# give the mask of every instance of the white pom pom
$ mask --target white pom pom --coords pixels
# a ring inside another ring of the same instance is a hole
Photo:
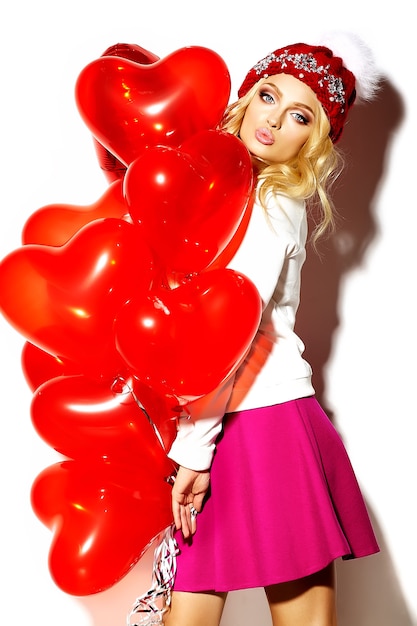
[[[320,41],[320,45],[323,45],[331,49],[334,55],[343,59],[343,65],[354,74],[356,81],[356,91],[358,100],[363,100],[367,101],[372,100],[376,93],[381,79],[381,73],[377,68],[373,54],[371,50],[363,40],[355,34],[341,31],[324,34]]]

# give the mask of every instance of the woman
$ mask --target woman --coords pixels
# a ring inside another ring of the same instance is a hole
[[[250,70],[238,92],[239,100],[227,109],[222,128],[240,137],[252,155],[257,181],[256,196],[247,230],[237,251],[227,266],[251,278],[264,301],[261,325],[245,360],[233,378],[207,396],[189,405],[179,421],[178,434],[168,454],[179,466],[172,492],[172,505],[179,551],[170,611],[165,615],[165,626],[218,626],[228,590],[264,586],[274,626],[336,626],[334,563],[337,558],[357,558],[378,552],[378,547],[358,484],[340,438],[315,398],[310,366],[303,358],[304,345],[294,332],[307,234],[307,203],[318,202],[322,213],[313,236],[314,241],[334,224],[334,216],[328,191],[341,163],[335,146],[357,95],[370,100],[379,78],[367,49],[355,39],[342,37],[356,53],[360,67],[351,69],[330,48],[299,43],[281,48],[263,59]]]

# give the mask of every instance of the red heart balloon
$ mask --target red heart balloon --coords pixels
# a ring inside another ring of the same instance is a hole
[[[124,359],[139,380],[161,393],[175,396],[181,404],[209,393],[234,371],[244,356],[258,328],[262,309],[260,296],[250,280],[230,269],[218,269],[195,276],[172,290],[156,288],[144,299],[132,299],[124,305],[117,315],[115,326],[116,345]]]
[[[153,63],[159,60],[158,56],[135,44],[124,44],[118,43],[108,48],[101,56],[113,56],[122,57],[143,64],[148,64]],[[120,161],[110,152],[95,139],[93,138],[95,148],[100,167],[104,172],[109,182],[122,179],[126,170],[126,166]]]
[[[152,64],[140,64],[130,60],[111,56],[102,57],[88,64],[80,73],[75,88],[76,102],[81,116],[95,138],[124,164],[128,165],[150,146],[163,145],[178,147],[184,140],[200,130],[216,127],[222,116],[230,95],[230,75],[224,62],[218,54],[204,47],[190,46],[176,51]]]
[[[164,449],[169,450],[176,435],[176,421],[178,406],[175,398],[171,398],[157,393],[152,389],[135,378],[131,376],[128,381],[132,388],[132,394],[144,409],[150,422],[158,433]],[[29,342],[25,342],[22,352],[22,367],[27,383],[32,391],[36,391],[42,385],[59,377],[70,377],[82,374],[80,368],[73,363],[62,360],[38,348]],[[116,381],[111,393],[120,393],[120,383]],[[89,389],[93,388],[98,383],[88,380]],[[74,408],[78,405],[78,399],[74,399]],[[45,387],[42,388],[43,398],[45,397]],[[86,380],[82,385],[87,385]],[[52,447],[57,447],[52,442]],[[66,456],[71,456],[67,451]],[[106,391],[110,393],[108,386]],[[63,409],[68,405],[64,404]],[[41,401],[37,399],[37,404]],[[41,419],[46,419],[44,415]],[[101,392],[105,394],[106,390]]]
[[[148,64],[153,63],[159,60],[159,56],[136,44],[117,43],[110,46],[103,52],[101,56],[113,56],[125,58],[141,64]]]
[[[22,232],[22,244],[37,244],[59,246],[64,244],[86,224],[97,219],[109,217],[120,218],[129,213],[124,200],[121,181],[116,181],[107,188],[101,198],[91,205],[85,206],[75,206],[64,204],[48,205],[37,210],[27,219]]]
[[[167,270],[169,274],[183,275],[200,272],[219,255],[229,242],[241,222],[252,192],[253,175],[250,155],[243,143],[232,134],[208,129],[194,135],[183,143],[180,149],[158,146],[149,150],[130,165],[126,173],[123,187],[127,205],[133,221],[141,227],[145,237],[159,261]]]
[[[109,218],[92,222],[84,227],[62,247],[35,245],[24,246],[7,255],[0,267],[0,302],[3,315],[29,341],[46,352],[79,365],[83,373],[112,378],[126,368],[115,349],[113,334],[113,323],[117,312],[133,293],[147,293],[154,276],[154,265],[151,253],[139,236],[137,228],[126,221]]]
[[[103,458],[120,462],[139,463],[151,472],[164,477],[172,472],[172,464],[167,458],[157,426],[141,407],[134,393],[132,381],[119,381],[112,386],[87,379],[83,375],[58,377],[45,383],[39,387],[33,397],[31,405],[31,414],[33,425],[40,436],[52,447],[65,456],[76,459],[86,459]],[[164,424],[165,429],[170,425],[173,439],[175,429],[174,414],[169,421],[165,413],[168,424]],[[153,418],[162,421],[161,414]]]
[[[82,373],[75,363],[68,362],[61,359],[48,353],[29,342],[25,342],[21,355],[21,359],[22,369],[27,383],[32,392],[34,391],[44,383],[54,378],[65,375],[73,375]]]
[[[253,209],[254,197],[252,196],[245,211],[243,218],[240,223],[233,236],[227,245],[208,267],[207,270],[211,271],[212,270],[227,267],[235,255],[241,244],[248,227]]]
[[[40,473],[34,482],[31,495],[32,506],[37,517],[54,533],[49,555],[49,569],[54,582],[66,593],[78,596],[90,595],[107,589],[120,580],[139,559],[152,539],[172,522],[171,509],[171,490],[168,483],[141,464],[140,457],[125,465],[103,460],[89,460],[67,461],[50,466]]]

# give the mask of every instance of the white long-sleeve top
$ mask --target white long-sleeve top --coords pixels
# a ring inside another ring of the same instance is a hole
[[[307,235],[307,221],[305,203],[282,195],[277,196],[269,195],[267,203],[267,212],[256,200],[243,240],[228,267],[248,277],[257,288],[263,303],[263,312],[259,328],[246,357],[237,372],[211,393],[187,405],[178,422],[178,433],[167,455],[178,464],[194,470],[204,470],[210,467],[215,447],[215,441],[221,430],[224,413],[269,406],[314,394],[311,379],[311,367],[303,358],[304,344],[294,332],[295,316],[299,304],[301,269],[305,259],[305,247]]]

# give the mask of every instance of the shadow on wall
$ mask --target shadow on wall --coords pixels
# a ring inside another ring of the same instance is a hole
[[[380,553],[371,557],[357,560],[337,563],[338,607],[339,626],[414,626],[415,624],[406,604],[388,549],[383,537],[378,523],[372,511],[368,508],[373,525],[381,549]]]
[[[344,275],[361,264],[368,247],[378,233],[374,213],[377,190],[384,177],[385,160],[392,136],[401,121],[403,108],[399,94],[386,81],[377,100],[371,105],[353,107],[341,144],[348,163],[333,196],[341,218],[336,234],[321,246],[323,261],[310,249],[303,275],[303,292],[296,330],[306,343],[306,357],[313,365],[315,385],[318,397],[325,408],[324,371],[331,352],[333,336],[339,325],[338,314],[339,293]],[[413,626],[395,571],[377,520],[370,510],[371,516],[382,552],[369,558],[337,564],[338,590],[339,626]],[[100,594],[79,599],[93,619],[90,626],[121,626],[126,623],[126,615],[136,597],[147,591],[151,581],[153,549],[149,549],[128,575],[112,588]],[[227,600],[221,626],[271,626],[271,620],[263,589],[232,592]],[[330,416],[337,427],[337,415]],[[232,567],[244,567],[244,563],[235,563]]]
[[[331,352],[333,337],[339,326],[338,311],[340,291],[344,275],[361,264],[369,246],[378,234],[376,208],[378,187],[383,184],[386,160],[391,140],[401,121],[403,114],[403,106],[399,95],[388,82],[384,82],[377,99],[371,104],[359,105],[352,108],[340,145],[345,161],[344,171],[336,183],[332,195],[339,215],[336,231],[328,240],[321,240],[318,244],[320,256],[310,248],[307,253],[307,259],[303,269],[301,302],[297,317],[297,331],[306,344],[306,358],[313,366],[315,386],[318,398],[325,405],[324,372]]]
[[[338,314],[339,294],[345,274],[361,264],[369,246],[378,234],[376,205],[378,188],[383,183],[386,159],[389,155],[390,142],[402,119],[403,109],[401,98],[390,83],[384,82],[378,98],[372,105],[358,106],[353,108],[340,145],[346,157],[346,166],[333,195],[340,216],[337,231],[323,246],[322,260],[310,249],[303,273],[303,285],[300,309],[297,318],[297,331],[306,343],[306,358],[313,365],[315,387],[319,398],[337,429],[337,415],[332,415],[326,405],[325,381],[324,377],[326,365],[330,355],[334,336],[339,324]],[[337,564],[339,622],[340,626],[412,626],[413,622],[404,598],[389,554],[377,520],[370,509],[370,514],[382,553],[371,557]]]

